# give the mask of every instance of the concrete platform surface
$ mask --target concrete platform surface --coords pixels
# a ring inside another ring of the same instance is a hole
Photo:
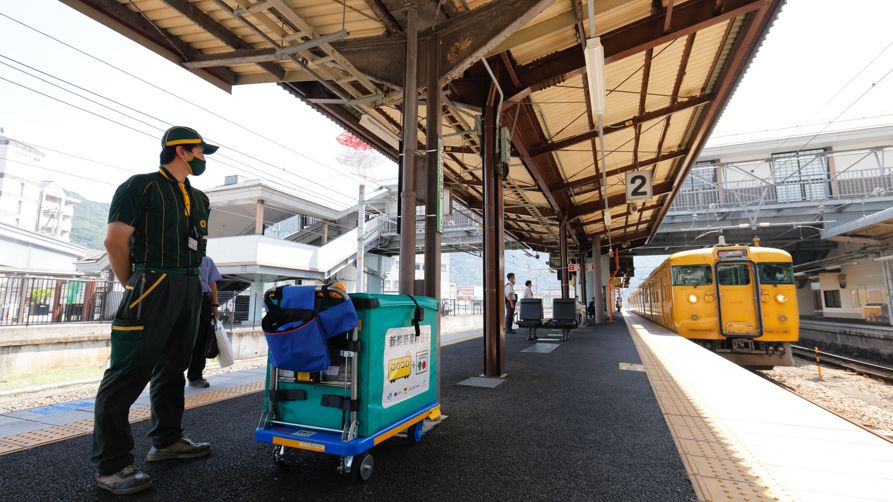
[[[886,440],[709,351],[641,317],[629,315],[627,320],[660,404],[665,414],[681,457],[691,476],[698,497],[703,500],[893,501],[893,443]]]

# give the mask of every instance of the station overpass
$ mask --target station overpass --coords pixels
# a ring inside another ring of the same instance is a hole
[[[822,239],[822,233],[887,208],[893,203],[893,126],[830,132],[815,136],[790,137],[705,148],[692,171],[684,181],[658,231],[648,243],[630,251],[638,255],[663,255],[686,249],[714,244],[720,234],[730,243],[751,243],[754,237],[760,238],[761,245],[785,249],[793,255],[795,264],[810,262],[823,258],[841,242],[856,242],[839,236],[832,240]]]

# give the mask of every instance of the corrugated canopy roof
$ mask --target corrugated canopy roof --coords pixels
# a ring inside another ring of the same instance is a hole
[[[478,60],[485,54],[505,95],[501,124],[511,127],[514,154],[505,186],[505,230],[536,249],[554,250],[558,243],[558,219],[565,219],[578,246],[585,249],[592,238],[610,234],[614,243],[640,244],[652,235],[669,207],[676,188],[687,173],[777,11],[781,0],[601,0],[594,5],[597,31],[606,53],[605,166],[601,166],[592,116],[588,111],[583,45],[590,32],[585,2],[540,0],[433,0],[416,2],[422,34],[436,32],[446,48],[440,61],[446,93],[443,112],[445,183],[459,200],[476,211],[482,209],[481,162],[476,134],[449,135],[473,130],[491,78]],[[393,138],[364,126],[372,120],[399,137],[407,3],[393,0],[62,0],[73,7],[222,87],[274,81],[394,159],[398,156]],[[628,204],[625,195],[625,172],[646,169],[652,173],[654,197]],[[607,229],[603,212],[602,168],[607,170],[607,196],[612,219]],[[419,106],[420,128],[424,128],[425,104]]]

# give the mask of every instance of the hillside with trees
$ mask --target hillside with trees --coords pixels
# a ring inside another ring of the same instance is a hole
[[[74,192],[69,194],[83,201],[75,205],[71,233],[71,243],[97,250],[103,250],[106,233],[109,203],[91,201]]]

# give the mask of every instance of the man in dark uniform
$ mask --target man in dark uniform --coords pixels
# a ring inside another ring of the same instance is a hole
[[[130,407],[150,381],[151,419],[149,461],[196,458],[208,455],[212,449],[208,443],[194,443],[183,434],[181,423],[184,407],[184,372],[188,366],[196,334],[202,295],[198,272],[205,249],[209,204],[207,196],[190,185],[187,175],[199,176],[205,169],[204,155],[214,153],[219,147],[207,144],[194,129],[174,126],[163,135],[159,169],[152,173],[133,176],[118,188],[111,203],[105,245],[113,272],[126,289],[112,326],[110,367],[105,372],[96,397],[92,461],[97,468],[97,486],[117,494],[135,493],[151,487],[150,477],[133,466],[133,444],[128,417]]]

